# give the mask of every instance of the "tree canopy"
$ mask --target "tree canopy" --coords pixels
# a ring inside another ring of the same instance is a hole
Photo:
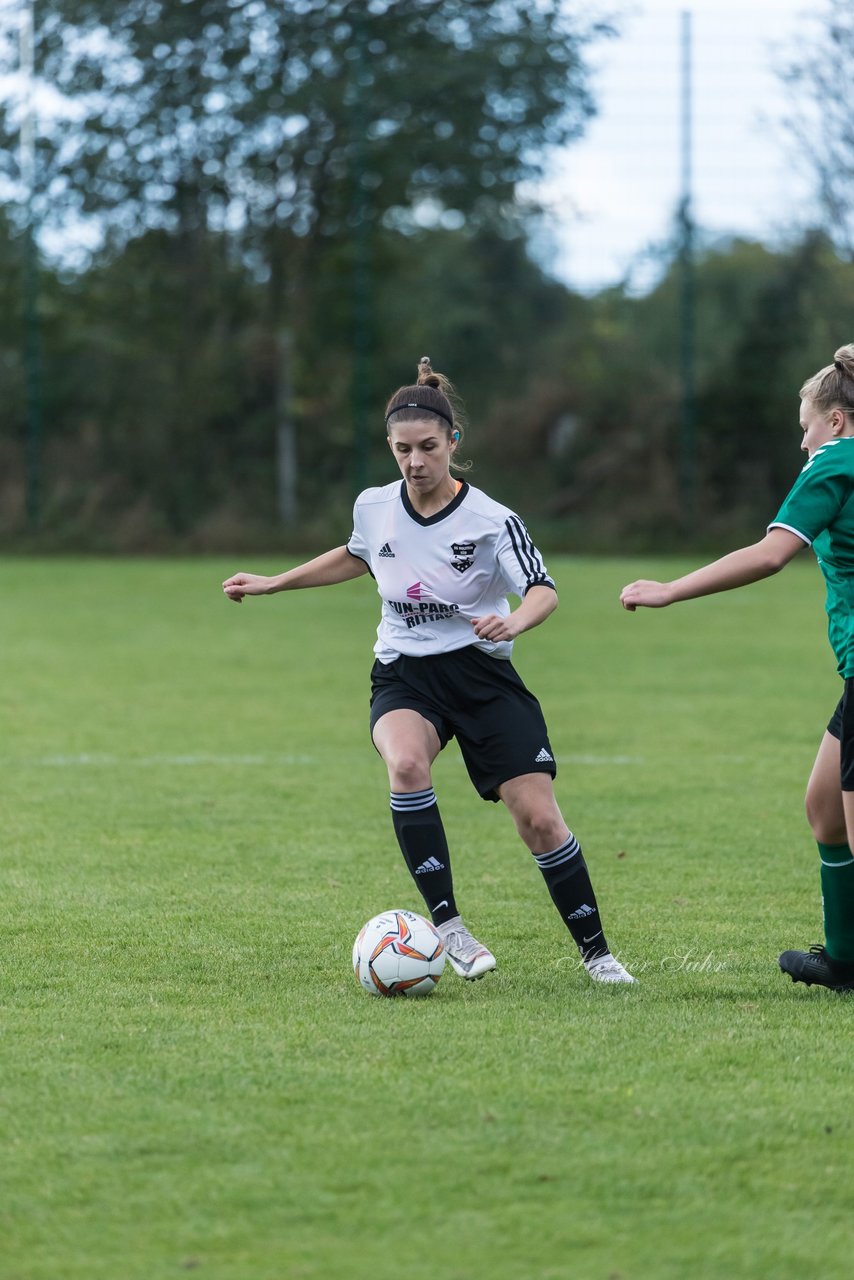
[[[584,61],[586,45],[609,29],[556,0],[521,6],[502,0],[231,0],[117,0],[108,9],[91,0],[41,0],[37,45],[40,76],[66,98],[70,110],[42,142],[42,218],[96,214],[125,236],[201,218],[210,230],[285,231],[296,237],[343,235],[362,216],[405,231],[429,218],[453,228],[470,219],[481,225],[506,215],[520,182],[538,172],[547,147],[563,145],[577,135],[593,108]]]
[[[820,207],[823,211],[825,228],[840,250],[854,259],[854,81],[851,71],[854,60],[854,7],[849,0],[825,0],[825,10],[813,15],[816,24],[813,38],[804,40],[784,70],[784,77],[791,91],[788,124],[815,176]]]
[[[811,231],[785,250],[739,241],[706,246],[697,255],[697,499],[689,512],[680,485],[679,266],[666,256],[658,285],[642,298],[618,287],[584,299],[548,277],[531,257],[521,182],[536,172],[549,145],[570,142],[593,110],[585,66],[586,47],[606,31],[567,5],[539,0],[526,8],[500,0],[328,0],[120,0],[109,12],[88,0],[41,0],[37,43],[39,75],[65,97],[66,111],[40,138],[36,214],[44,228],[91,217],[104,232],[104,244],[76,274],[45,259],[37,302],[43,349],[44,491],[41,537],[46,544],[122,549],[286,544],[307,549],[345,535],[354,491],[389,476],[381,406],[425,353],[457,383],[470,411],[473,480],[533,516],[551,542],[575,547],[660,545],[704,530],[710,539],[761,527],[797,469],[797,387],[854,333],[854,273],[839,228]],[[15,208],[0,216],[0,374],[5,412],[0,447],[0,536],[14,540],[24,530],[29,386],[21,336],[32,289]],[[14,103],[0,108],[0,175],[18,181]],[[282,480],[299,499],[298,515],[282,533]]]

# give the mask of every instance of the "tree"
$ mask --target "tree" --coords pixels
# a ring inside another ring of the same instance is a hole
[[[522,6],[499,0],[233,0],[116,0],[106,25],[99,0],[43,0],[37,49],[41,75],[73,105],[72,118],[57,124],[43,146],[42,216],[57,225],[72,216],[96,218],[118,246],[148,229],[164,228],[188,244],[204,230],[229,232],[265,289],[272,364],[270,383],[279,408],[281,452],[293,451],[292,401],[308,391],[301,325],[323,257],[336,245],[348,277],[359,386],[369,383],[372,339],[368,290],[377,228],[407,235],[427,223],[453,228],[501,225],[518,219],[517,187],[538,172],[546,148],[563,145],[579,133],[592,110],[583,58],[587,44],[608,29],[574,14],[559,0]]]
[[[812,233],[786,251],[772,251],[755,242],[733,241],[706,247],[697,255],[697,493],[687,532],[680,491],[679,268],[675,259],[655,289],[641,298],[616,288],[589,299],[580,330],[573,307],[550,342],[563,345],[566,357],[551,397],[551,418],[539,416],[539,432],[516,443],[530,459],[514,484],[538,482],[542,506],[559,519],[559,538],[581,546],[636,548],[701,542],[709,549],[749,536],[767,524],[799,470],[798,389],[806,378],[831,360],[833,351],[854,330],[854,264],[842,261],[825,235]],[[519,422],[538,421],[529,411]]]
[[[793,109],[787,120],[788,126],[815,172],[820,203],[824,213],[826,230],[840,250],[854,259],[854,81],[851,70],[854,60],[854,7],[849,0],[826,0],[826,10],[817,17],[819,25],[814,38],[804,40],[797,56],[783,71],[783,78],[792,90]]]

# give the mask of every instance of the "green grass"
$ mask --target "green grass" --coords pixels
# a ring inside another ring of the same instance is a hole
[[[420,905],[393,842],[384,769],[367,740],[367,682],[378,603],[369,581],[232,606],[217,591],[232,562],[4,560],[0,948],[0,1280],[158,1280],[191,1272],[216,1280],[654,1280],[837,1277],[850,1275],[851,1002],[782,980],[776,953],[821,939],[817,857],[801,809],[802,787],[840,687],[824,636],[819,573],[805,560],[757,588],[656,613],[625,615],[616,604],[619,587],[634,576],[672,576],[678,563],[568,560],[551,564],[561,584],[561,611],[517,645],[517,665],[543,702],[559,762],[558,799],[585,848],[612,945],[642,981],[635,989],[593,989],[505,812],[476,798],[453,746],[436,762],[435,781],[454,853],[458,894],[470,924],[498,954],[499,971],[470,987],[448,972],[431,998],[417,1002],[370,1000],[349,970],[352,939],[366,917],[394,905]]]

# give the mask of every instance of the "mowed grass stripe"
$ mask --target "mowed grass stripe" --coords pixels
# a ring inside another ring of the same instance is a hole
[[[452,745],[436,763],[435,783],[453,847],[459,892],[469,921],[499,956],[498,972],[470,986],[447,974],[426,1002],[380,1002],[362,994],[349,971],[351,940],[366,917],[394,905],[419,906],[391,835],[385,773],[367,738],[367,681],[378,602],[370,581],[231,606],[217,584],[237,565],[221,561],[4,560],[3,810],[0,1271],[3,1280],[155,1280],[192,1271],[220,1280],[413,1276],[648,1280],[849,1274],[850,1002],[783,982],[776,953],[820,938],[817,859],[801,810],[802,786],[840,686],[824,636],[818,571],[804,558],[771,583],[660,613],[628,616],[616,604],[620,585],[636,576],[673,576],[683,563],[551,559],[563,606],[547,624],[518,642],[517,665],[543,703],[560,766],[557,795],[589,859],[611,942],[642,980],[635,990],[593,989],[505,812],[476,798]]]

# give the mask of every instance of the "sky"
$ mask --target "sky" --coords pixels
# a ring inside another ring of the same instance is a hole
[[[583,138],[556,157],[546,180],[535,191],[548,210],[545,259],[552,274],[585,293],[627,279],[639,289],[655,274],[648,248],[668,238],[682,194],[681,68],[682,62],[682,12],[690,12],[692,107],[692,212],[703,235],[741,234],[775,244],[808,219],[813,197],[808,169],[782,126],[787,91],[773,68],[814,26],[815,15],[825,6],[813,0],[638,0],[628,4],[615,0],[622,10],[618,38],[598,43],[592,52],[592,88],[599,110]]]
[[[587,56],[592,70],[591,86],[598,109],[583,138],[552,159],[547,178],[532,192],[549,211],[536,244],[539,257],[552,274],[579,291],[590,292],[624,280],[640,291],[654,282],[661,264],[650,251],[670,236],[682,191],[682,13],[690,13],[692,109],[692,213],[702,236],[741,234],[776,244],[808,221],[814,193],[808,169],[782,125],[787,91],[773,68],[793,52],[825,7],[823,0],[594,0],[598,12],[605,8],[617,15],[618,37],[593,44]],[[18,25],[21,0],[0,0],[0,23]],[[75,238],[83,245],[98,238],[94,228],[80,228]],[[52,103],[42,99],[39,113],[50,115]]]

